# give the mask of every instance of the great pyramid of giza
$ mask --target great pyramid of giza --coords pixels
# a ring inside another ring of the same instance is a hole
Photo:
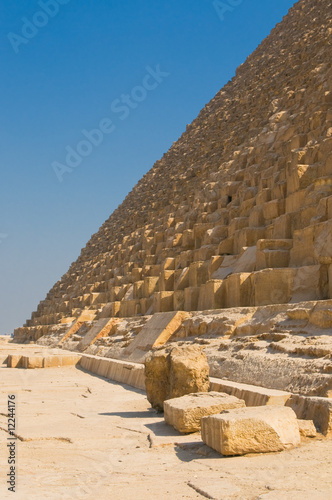
[[[204,347],[210,366],[210,375],[239,383],[259,385],[311,397],[318,396],[326,399],[332,395],[332,127],[332,3],[328,0],[300,0],[238,69],[235,77],[222,88],[170,149],[138,183],[88,243],[66,274],[53,287],[24,326],[14,332],[14,342],[33,342],[102,357],[141,363],[150,350],[166,343],[200,344]]]

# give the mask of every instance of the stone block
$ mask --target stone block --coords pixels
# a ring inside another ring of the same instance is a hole
[[[174,309],[174,302],[173,300],[174,292],[172,291],[169,292],[163,291],[159,292],[155,292],[153,298],[153,309],[155,313],[173,311]]]
[[[159,286],[159,290],[162,291],[170,291],[174,290],[174,271],[172,270],[163,270],[160,275]]]
[[[159,277],[145,277],[144,280],[143,292],[144,296],[143,298],[150,298],[151,295],[158,290]]]
[[[176,398],[188,394],[199,392],[208,392],[209,384],[209,368],[206,356],[199,346],[192,345],[158,350],[150,354],[145,360],[145,378],[147,397],[152,406],[158,411],[163,411],[163,405],[165,400]]]
[[[252,305],[258,306],[274,304],[283,304],[289,302],[292,296],[294,271],[293,269],[285,268],[281,269],[268,269],[256,272],[251,275],[252,283],[252,288],[254,292],[254,304]]]
[[[250,407],[253,406],[284,406],[291,396],[291,393],[262,387],[239,383],[227,380],[224,380],[210,377],[210,390],[229,394],[245,401],[246,406]]]
[[[300,434],[295,413],[291,408],[267,406],[265,407],[258,407],[244,408],[233,410],[228,410],[221,414],[203,417],[201,421],[202,429],[202,439],[209,446],[220,453],[227,456],[238,455],[244,455],[250,453],[263,453],[280,451],[298,446],[300,443]]]
[[[252,290],[252,286],[251,273],[236,273],[228,276],[225,282],[225,299],[226,307],[229,308],[233,307],[250,306],[251,304]]]
[[[9,354],[7,358],[7,367],[10,368],[18,368],[22,367],[22,355]]]
[[[200,291],[198,307],[199,310],[208,310],[219,309],[224,307],[225,301],[225,295],[224,280],[210,280],[205,284],[200,287]]]
[[[211,392],[207,393],[196,393],[187,395],[177,398],[168,400],[164,402],[164,414],[165,422],[173,427],[180,432],[185,433],[198,432],[201,428],[201,418],[207,416],[220,413],[222,411],[231,409],[245,407],[244,401],[230,395],[216,392]]]
[[[194,311],[198,310],[198,306],[200,290],[200,287],[189,287],[184,290],[185,295],[184,296],[184,310],[187,311]]]
[[[317,436],[317,431],[313,421],[311,420],[304,420],[298,419],[297,421],[298,423],[300,435],[303,437],[313,438]]]
[[[320,397],[310,397],[298,395],[292,395],[290,399],[287,401],[286,405],[292,408],[296,414],[298,419],[307,420],[312,420],[321,433],[327,436],[332,436],[332,399]]]

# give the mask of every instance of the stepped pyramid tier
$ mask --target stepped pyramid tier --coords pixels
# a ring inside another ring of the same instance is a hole
[[[17,342],[34,341],[107,357],[142,361],[147,352],[162,343],[183,342],[203,344],[207,354],[212,374],[239,382],[292,391],[311,396],[330,396],[332,392],[331,364],[332,344],[332,165],[332,3],[325,0],[299,0],[283,20],[237,70],[235,77],[222,88],[170,149],[138,183],[88,243],[66,274],[53,287],[24,326],[15,331],[14,338]]]

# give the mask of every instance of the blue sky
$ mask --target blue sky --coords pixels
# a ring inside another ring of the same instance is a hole
[[[290,0],[231,0],[219,1],[219,14],[212,0],[169,0],[165,2],[153,0],[98,0],[82,2],[75,0],[18,0],[11,2],[0,0],[0,60],[2,71],[0,83],[0,163],[1,167],[0,204],[0,334],[11,333],[14,328],[22,325],[57,280],[65,273],[92,235],[109,216],[136,183],[169,148],[204,106],[234,75],[236,69],[282,19],[294,2]],[[66,160],[67,152],[78,149],[85,154],[74,169]],[[94,132],[94,145],[89,148],[84,135],[100,127],[101,121],[105,132]],[[116,111],[127,97],[126,111]]]

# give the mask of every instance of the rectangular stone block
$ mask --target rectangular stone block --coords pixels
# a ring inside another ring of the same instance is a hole
[[[254,306],[260,306],[274,304],[282,304],[290,302],[292,295],[294,275],[294,269],[288,268],[281,269],[266,269],[251,274],[252,288],[254,296]]]
[[[207,416],[219,413],[225,410],[237,408],[245,407],[244,401],[230,395],[217,392],[204,393],[200,392],[183,396],[178,398],[169,399],[164,402],[164,414],[165,422],[173,427],[180,432],[185,433],[189,433],[196,432],[201,429],[201,418]]]
[[[209,280],[206,284],[201,286],[200,289],[198,308],[200,310],[208,310],[219,309],[225,306],[225,286],[223,280]]]
[[[184,290],[185,296],[185,305],[184,310],[187,311],[194,311],[198,310],[198,303],[199,299],[200,287],[189,287]]]
[[[292,395],[290,399],[287,401],[286,405],[290,407],[295,411],[297,418],[305,420],[312,420],[321,433],[327,436],[332,436],[332,399],[320,397],[311,397],[296,395]]]
[[[166,292],[168,291],[162,291],[160,292],[155,292],[153,298],[153,308],[155,313],[160,312],[164,312],[173,311],[174,309],[174,304],[173,300],[174,292],[172,291]]]
[[[145,277],[144,280],[144,284],[143,288],[144,298],[150,298],[151,295],[158,290],[159,277]]]
[[[225,299],[226,307],[230,308],[232,307],[251,306],[252,286],[251,273],[236,273],[228,276],[225,282]]]
[[[7,358],[7,367],[10,368],[18,368],[22,367],[22,355],[19,355],[9,354]]]
[[[277,390],[269,389],[262,387],[239,383],[227,380],[224,380],[210,377],[210,390],[213,391],[227,393],[245,401],[246,406],[250,407],[253,406],[284,406],[291,396],[291,393]]]
[[[264,407],[256,407],[227,410],[222,414],[203,417],[201,421],[202,430],[201,431],[203,441],[213,449],[226,456],[239,455],[244,455],[250,453],[263,453],[280,451],[300,445],[300,434],[295,413],[291,408],[283,407],[266,406]]]

